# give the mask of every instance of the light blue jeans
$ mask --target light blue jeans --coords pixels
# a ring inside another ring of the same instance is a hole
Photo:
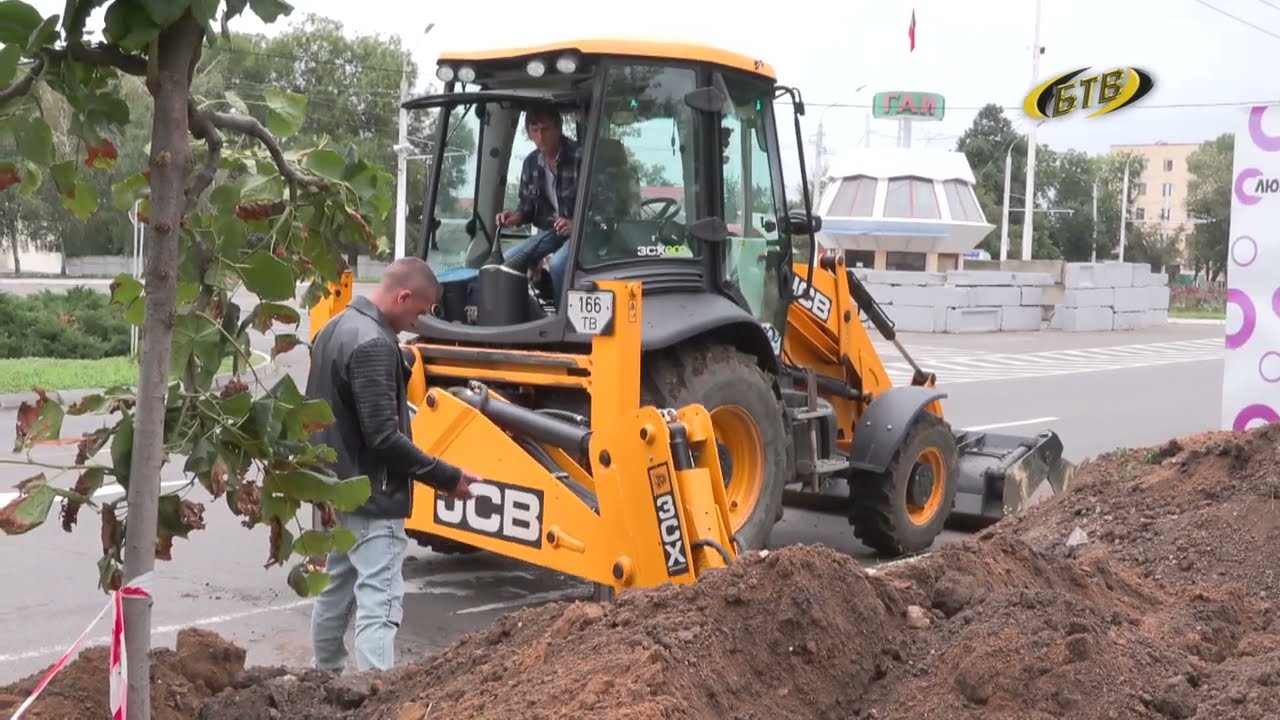
[[[553,230],[548,230],[516,243],[504,256],[505,261],[513,264],[513,260],[524,261],[531,258],[527,267],[532,267],[548,254],[552,254],[548,270],[550,274],[556,303],[558,302],[562,291],[569,247],[568,236],[560,235]]]
[[[312,630],[315,664],[319,668],[340,673],[345,669],[348,653],[344,637],[354,614],[355,626],[355,658],[358,671],[391,669],[395,661],[395,640],[403,615],[403,560],[407,542],[404,519],[382,519],[341,512],[337,512],[337,526],[349,530],[356,536],[356,542],[347,553],[329,552],[325,566],[330,578],[328,586],[316,599],[313,607]]]

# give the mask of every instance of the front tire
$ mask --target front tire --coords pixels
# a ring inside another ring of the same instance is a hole
[[[758,365],[754,357],[729,346],[699,343],[676,350],[649,354],[645,359],[646,380],[641,399],[642,404],[676,408],[691,404],[702,404],[711,416],[720,448],[720,459],[725,476],[732,534],[738,539],[738,551],[766,548],[774,525],[782,517],[782,499],[789,472],[790,443],[782,403],[774,391],[774,382]]]
[[[953,506],[958,480],[957,444],[954,436],[942,419],[927,411],[922,411],[884,473],[853,472],[850,476],[850,521],[853,525],[855,537],[880,554],[893,557],[921,552],[929,548],[943,529]]]

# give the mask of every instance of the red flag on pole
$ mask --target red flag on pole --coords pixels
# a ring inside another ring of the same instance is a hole
[[[915,39],[916,21],[914,9],[912,10],[911,21],[909,26],[908,35],[910,42],[910,51],[914,51],[916,43]]]

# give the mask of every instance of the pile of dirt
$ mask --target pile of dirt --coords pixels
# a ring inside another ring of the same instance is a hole
[[[160,653],[157,676],[193,689],[158,693],[156,707],[200,703],[199,720],[250,720],[291,717],[342,720],[465,718],[1013,718],[1280,718],[1280,634],[1274,624],[1280,558],[1280,425],[1240,434],[1214,433],[1179,439],[1162,447],[1113,452],[1081,467],[1071,493],[925,557],[872,571],[823,546],[793,546],[770,553],[745,555],[737,566],[709,574],[695,586],[626,593],[615,604],[561,603],[514,612],[482,631],[462,637],[448,651],[387,673],[333,678],[318,672],[263,668],[248,670],[217,695],[184,672],[177,658]],[[35,717],[80,718],[85,704]],[[87,666],[105,689],[104,662]],[[8,696],[20,688],[0,689],[0,712]]]
[[[151,652],[152,718],[156,720],[186,720],[198,717],[201,708],[209,698],[229,688],[244,676],[246,651],[225,640],[213,632],[198,628],[185,628],[178,633],[174,648],[156,648]],[[108,647],[94,646],[85,649],[58,673],[22,717],[32,720],[85,720],[109,717]],[[8,717],[27,699],[45,674],[46,669],[0,689],[0,716]]]

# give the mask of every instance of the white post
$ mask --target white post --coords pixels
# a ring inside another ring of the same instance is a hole
[[[1098,178],[1095,178],[1092,189],[1092,215],[1093,219],[1091,247],[1091,263],[1096,263],[1097,259],[1097,255],[1096,244],[1097,240],[1098,186]]]
[[[1124,256],[1126,236],[1127,216],[1127,199],[1129,186],[1130,162],[1133,159],[1131,155],[1125,166],[1122,194],[1118,258],[1119,262],[1124,263]]]
[[[407,178],[408,116],[408,111],[401,106],[399,113],[399,132],[397,150],[396,213],[394,248],[394,259],[404,258],[406,249]],[[407,56],[402,71],[400,99],[402,105],[408,98],[408,61]]]
[[[1003,262],[1007,260],[1010,242],[1009,229],[1008,230],[1011,193],[1011,154],[1016,138],[1008,147],[1006,156],[1004,180],[1001,239],[999,260]]]
[[[139,219],[140,200],[135,200],[132,211],[133,237],[133,257],[132,262],[133,276],[141,282],[143,273],[143,256],[145,234]],[[139,350],[139,326],[130,326],[130,357],[136,360]]]
[[[1024,222],[1023,226],[1021,256],[1022,260],[1030,260],[1032,253],[1033,223],[1034,211],[1036,147],[1036,126],[1032,124],[1027,134],[1027,161]],[[1035,15],[1035,25],[1032,50],[1032,86],[1039,82],[1038,70],[1040,51],[1040,38],[1041,0],[1036,0]]]

